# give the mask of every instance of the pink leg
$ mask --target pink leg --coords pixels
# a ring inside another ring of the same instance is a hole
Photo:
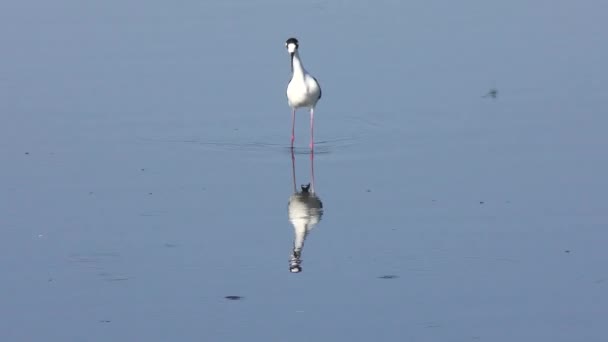
[[[314,151],[311,151],[310,157],[311,171],[312,190],[312,193],[315,193],[315,185],[314,168]]]
[[[295,107],[292,111],[292,130],[291,143],[292,148],[294,143],[295,137]]]
[[[314,150],[314,108],[311,108],[310,113],[310,118],[311,132],[310,149],[313,150]]]

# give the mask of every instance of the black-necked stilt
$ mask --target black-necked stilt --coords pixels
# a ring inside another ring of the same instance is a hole
[[[317,80],[305,70],[299,56],[298,50],[299,44],[297,38],[289,38],[286,42],[286,47],[291,57],[292,77],[287,87],[287,96],[289,105],[292,109],[292,133],[291,142],[292,148],[295,138],[295,113],[298,108],[306,107],[310,109],[311,140],[309,145],[312,151],[314,148],[314,109],[322,94],[321,88]]]

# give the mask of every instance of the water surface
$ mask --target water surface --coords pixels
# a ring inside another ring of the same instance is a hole
[[[87,3],[62,0],[57,2],[15,1],[0,4],[0,114],[0,228],[3,235],[0,262],[3,270],[0,339],[4,341],[165,341],[169,340],[238,341],[415,341],[603,341],[608,303],[606,263],[608,166],[604,154],[608,141],[605,96],[607,88],[604,2],[529,2],[355,1],[189,1],[178,3],[123,1]],[[323,96],[316,111],[315,189],[323,203],[323,218],[307,236],[301,256],[303,271],[294,275],[288,270],[295,234],[287,213],[296,171],[296,188],[311,181],[307,113],[298,112],[294,169],[289,146],[290,114],[285,95],[290,63],[283,42],[290,36],[298,36],[304,65],[322,82]],[[483,97],[495,88],[497,97]]]

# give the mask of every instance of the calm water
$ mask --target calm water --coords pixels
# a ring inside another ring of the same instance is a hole
[[[0,3],[0,230],[1,234],[0,340],[10,341],[604,341],[608,303],[607,242],[608,236],[607,86],[605,1],[568,2],[408,1],[186,1],[173,4],[159,1],[109,1],[93,3],[62,0],[57,2],[11,1]],[[284,93],[291,72],[283,41],[290,36],[298,37],[304,65],[322,82],[323,95],[316,112],[315,191],[323,205],[323,218],[308,233],[301,254],[302,273],[289,273],[295,231],[288,214],[288,202],[296,187],[312,182],[307,113],[299,111],[294,160],[289,150],[290,114]],[[496,98],[484,95],[496,88]]]

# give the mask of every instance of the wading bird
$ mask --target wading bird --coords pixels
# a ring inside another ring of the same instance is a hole
[[[318,81],[304,69],[303,65],[298,52],[299,44],[297,38],[289,38],[286,42],[286,47],[291,59],[292,77],[287,87],[287,93],[288,103],[292,110],[292,127],[291,146],[293,147],[295,136],[295,113],[298,108],[309,108],[310,110],[310,149],[314,151],[314,110],[316,105],[322,94],[321,88]]]

